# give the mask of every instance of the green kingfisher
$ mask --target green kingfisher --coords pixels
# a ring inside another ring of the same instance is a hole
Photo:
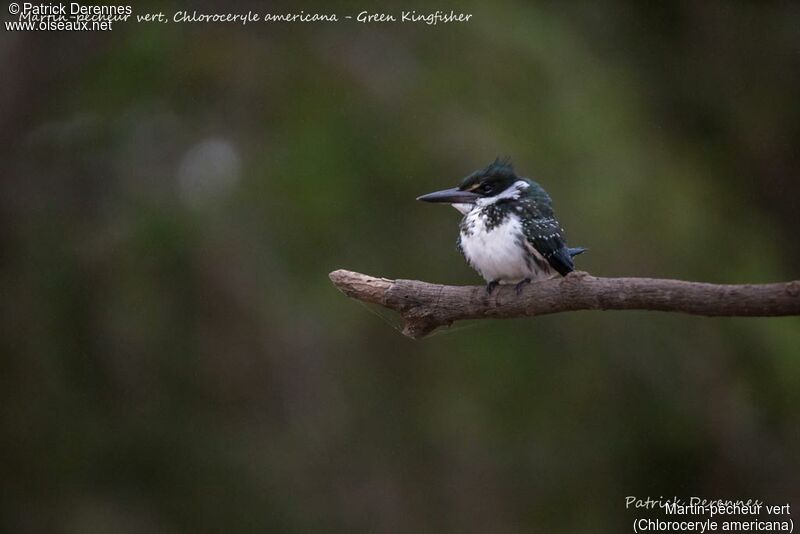
[[[563,230],[555,217],[551,199],[545,190],[535,181],[518,176],[509,160],[496,159],[493,163],[466,176],[458,187],[435,192],[418,197],[421,201],[450,204],[464,215],[459,227],[458,248],[468,262],[487,282],[486,292],[491,294],[498,284],[516,284],[516,293],[520,293],[525,284],[559,275],[564,276],[574,270],[573,257],[585,251],[583,247],[567,248]]]

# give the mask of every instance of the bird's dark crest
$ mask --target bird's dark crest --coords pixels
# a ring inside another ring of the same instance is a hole
[[[512,182],[518,179],[518,177],[514,170],[510,157],[499,158],[498,156],[494,161],[487,166],[472,173],[463,180],[460,186],[461,189],[469,189],[476,184],[488,178],[489,179],[500,181],[502,180]]]
[[[502,157],[504,158],[497,157],[494,162],[488,165],[481,173],[485,176],[489,176],[512,179],[517,178],[517,176],[513,168],[513,164],[510,157]]]

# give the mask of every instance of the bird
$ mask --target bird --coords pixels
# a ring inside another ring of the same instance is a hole
[[[518,296],[526,284],[567,274],[575,270],[572,258],[588,250],[583,247],[568,248],[563,229],[555,216],[550,196],[537,182],[520,176],[516,173],[510,160],[497,158],[487,166],[466,176],[457,187],[434,192],[417,197],[420,201],[450,204],[463,214],[459,227],[457,247],[472,268],[487,281],[486,292],[490,295],[499,284],[514,284]]]

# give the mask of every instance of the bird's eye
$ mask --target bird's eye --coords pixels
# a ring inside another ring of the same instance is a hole
[[[482,184],[478,189],[479,192],[483,194],[487,194],[491,192],[492,188],[493,187],[489,184]]]

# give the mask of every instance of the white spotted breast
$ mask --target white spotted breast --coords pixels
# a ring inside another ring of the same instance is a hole
[[[469,263],[487,282],[498,281],[505,283],[516,283],[527,278],[534,280],[552,276],[552,272],[543,258],[535,258],[536,253],[528,243],[524,235],[519,217],[513,213],[504,213],[501,218],[495,213],[488,212],[485,208],[477,207],[466,214],[460,226],[459,247]]]

